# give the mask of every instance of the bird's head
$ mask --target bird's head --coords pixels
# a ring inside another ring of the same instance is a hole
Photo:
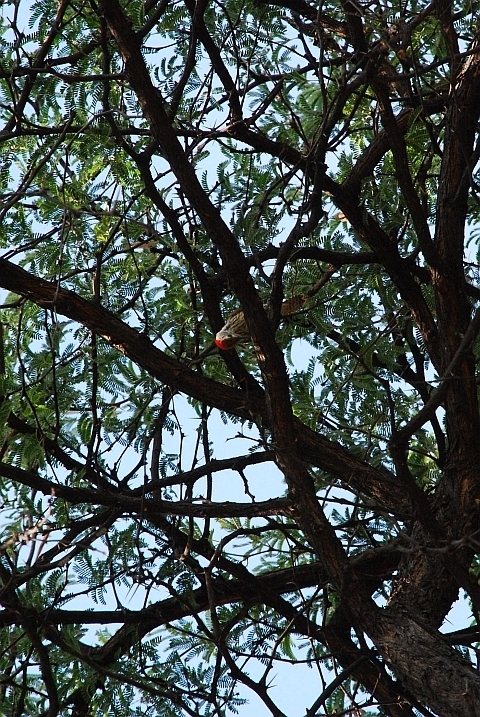
[[[234,347],[238,342],[238,337],[232,335],[225,332],[219,332],[214,340],[217,347],[221,350],[228,350]]]

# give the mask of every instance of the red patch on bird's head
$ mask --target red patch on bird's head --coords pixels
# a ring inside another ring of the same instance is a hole
[[[229,343],[227,340],[223,339],[215,339],[215,343],[218,348],[222,350],[227,350],[230,348]]]

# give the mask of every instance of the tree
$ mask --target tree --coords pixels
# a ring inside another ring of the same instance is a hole
[[[318,670],[318,696],[306,714],[480,716],[480,676],[474,664],[479,615],[480,448],[477,362],[479,355],[479,171],[480,59],[476,3],[379,2],[276,0],[211,2],[140,0],[14,0],[2,6],[1,87],[1,401],[2,536],[0,566],[0,701],[4,715],[239,715],[251,690],[274,717],[284,716],[268,687],[278,661],[306,663]],[[230,312],[241,307],[251,339],[222,352],[211,343]],[[474,626],[445,634],[439,630],[462,589],[470,602]],[[283,477],[281,488],[273,478],[266,501],[254,497],[266,469]],[[243,435],[220,459],[219,442]],[[294,312],[282,310],[282,301],[301,296]],[[225,480],[242,485],[243,493],[225,490]]]

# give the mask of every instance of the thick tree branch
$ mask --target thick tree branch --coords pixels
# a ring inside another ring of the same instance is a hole
[[[21,268],[0,259],[0,286],[12,292],[20,292],[25,297],[44,307],[49,308],[87,327],[134,361],[161,382],[200,401],[245,419],[268,418],[265,403],[256,396],[224,385],[201,375],[166,355],[154,346],[148,337],[125,324],[104,308],[54,284],[33,276]],[[294,431],[299,448],[310,462],[340,478],[346,487],[358,489],[404,517],[410,513],[411,505],[402,485],[388,470],[375,468],[350,453],[342,446],[313,431],[296,420]]]
[[[198,502],[153,500],[145,497],[138,497],[117,489],[106,490],[95,488],[88,488],[72,487],[54,483],[36,474],[5,463],[0,463],[0,475],[7,479],[42,491],[44,495],[63,499],[74,505],[86,503],[113,507],[128,513],[140,515],[146,514],[189,516],[200,518],[215,517],[254,517],[288,513],[292,501],[287,498],[277,498],[266,501],[251,503],[235,503],[231,502],[215,503],[202,500]]]

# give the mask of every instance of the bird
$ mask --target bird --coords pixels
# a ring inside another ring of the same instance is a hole
[[[221,350],[229,350],[239,343],[248,341],[250,337],[243,310],[240,308],[234,311],[228,316],[225,324],[221,330],[216,334],[214,342],[217,347]],[[283,302],[281,306],[281,317],[284,318],[298,311],[305,303],[308,297],[304,294],[298,294]]]

